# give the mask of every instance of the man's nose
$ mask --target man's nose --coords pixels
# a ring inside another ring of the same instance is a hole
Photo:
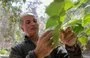
[[[35,25],[36,23],[35,22],[31,22],[31,25]]]

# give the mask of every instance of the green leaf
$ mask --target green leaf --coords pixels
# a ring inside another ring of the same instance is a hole
[[[72,8],[74,4],[73,3],[71,0],[65,0],[65,7],[64,8],[67,12],[68,9]]]
[[[1,49],[0,52],[0,54],[6,54],[8,52],[4,49]]]
[[[5,2],[2,4],[4,9],[6,7],[6,3]]]
[[[80,0],[80,3],[85,3],[89,0]]]
[[[64,9],[63,10],[60,15],[60,21],[63,22],[64,22],[64,21],[66,17],[66,13]]]
[[[67,24],[71,25],[75,25],[82,22],[81,18],[80,20],[76,19],[74,19],[67,22],[69,23]]]
[[[83,31],[84,29],[84,27],[79,23],[80,24],[76,24],[71,26],[75,34],[77,35]]]
[[[82,20],[80,19],[81,20],[75,19],[71,19],[73,20],[64,21],[64,23],[62,27],[63,28],[68,27],[72,27],[73,29],[77,26],[79,25],[77,24],[80,24]]]
[[[84,36],[79,38],[78,39],[82,45],[85,45],[83,46],[87,45],[88,39],[88,38]]]
[[[90,28],[86,29],[86,34],[89,35],[90,35]]]
[[[54,0],[54,2],[63,2],[65,0]]]
[[[90,23],[90,14],[89,14],[85,16],[82,22],[82,25],[85,26],[89,25]]]
[[[64,16],[60,16],[60,21],[63,22],[64,22],[64,21],[66,17],[65,14]]]
[[[3,0],[3,3],[7,3],[9,1],[7,0]]]
[[[59,16],[53,16],[49,18],[46,24],[46,29],[49,28],[50,28],[54,27],[58,25]]]
[[[85,9],[85,15],[90,14],[90,5],[88,6],[86,6]]]
[[[77,0],[73,1],[74,5],[78,5],[80,2],[80,0]]]
[[[58,26],[54,29],[53,34],[53,36],[51,40],[53,41],[53,43],[54,47],[58,46],[60,42],[59,40],[60,38],[59,39],[60,35],[59,37],[60,33],[60,29],[61,25],[56,25]]]
[[[81,5],[87,2],[87,0],[79,0],[80,2],[74,6],[77,8],[81,6]]]
[[[62,10],[64,7],[64,1],[60,2],[52,2],[46,9],[46,13],[50,16],[59,15],[62,11]]]

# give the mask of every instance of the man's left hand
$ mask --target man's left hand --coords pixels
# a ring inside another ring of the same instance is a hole
[[[74,31],[73,33],[70,27],[67,28],[67,29],[61,32],[60,37],[62,43],[66,45],[71,46],[75,45],[77,37],[76,36],[74,33]]]

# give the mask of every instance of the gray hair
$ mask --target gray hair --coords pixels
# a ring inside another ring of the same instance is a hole
[[[34,14],[33,13],[29,13],[25,12],[27,13],[21,13],[20,18],[21,16],[21,18],[25,16],[30,15],[34,16]]]
[[[22,17],[27,16],[34,16],[34,17],[36,16],[32,13],[26,13],[28,12],[24,13],[21,13],[20,18],[20,25],[21,25],[23,21],[22,18]]]

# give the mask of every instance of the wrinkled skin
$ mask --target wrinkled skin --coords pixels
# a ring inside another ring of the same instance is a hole
[[[27,15],[27,16],[22,17],[22,22],[21,27],[23,31],[28,37],[32,37],[32,40],[34,40],[34,38],[37,39],[34,37],[38,37],[38,28],[39,26],[37,22],[37,19],[33,18],[35,17],[31,15]]]
[[[74,31],[73,33],[70,27],[67,28],[67,29],[61,32],[60,36],[62,43],[69,46],[73,46],[76,42],[77,39],[75,33],[74,35]]]

